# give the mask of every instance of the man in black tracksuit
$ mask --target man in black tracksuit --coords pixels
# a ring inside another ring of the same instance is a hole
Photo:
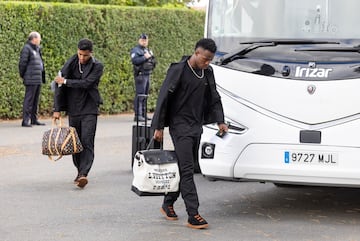
[[[177,199],[180,193],[184,201],[188,215],[188,226],[195,229],[208,228],[208,223],[198,214],[199,201],[193,177],[194,173],[194,162],[197,158],[200,139],[202,132],[202,125],[212,123],[217,123],[219,127],[220,132],[226,132],[228,128],[224,121],[224,115],[221,100],[216,88],[213,70],[209,65],[213,58],[216,51],[216,46],[214,41],[210,39],[201,39],[196,44],[194,53],[190,56],[186,56],[178,63],[173,63],[169,68],[165,79],[161,88],[152,122],[152,126],[155,130],[154,137],[157,141],[162,141],[163,137],[163,129],[168,126],[178,160],[180,175],[180,184],[178,193],[165,195],[161,211],[168,220],[176,220],[177,216],[173,208],[173,204]]]
[[[28,40],[21,51],[19,62],[19,73],[22,79],[25,86],[25,94],[23,104],[23,114],[22,127],[32,127],[32,125],[46,125],[38,121],[37,114],[38,109],[39,99],[41,88],[41,84],[45,82],[45,71],[40,48],[41,36],[38,32],[31,32],[29,35]]]
[[[84,148],[82,152],[73,155],[73,162],[77,170],[77,175],[73,183],[82,189],[88,182],[88,174],[92,166],[94,158],[94,141],[97,123],[97,117],[99,113],[99,106],[102,102],[99,92],[98,87],[104,68],[103,64],[97,60],[92,55],[93,49],[93,45],[91,41],[87,39],[83,39],[79,41],[77,54],[71,57],[65,64],[61,70],[62,76],[58,76],[54,79],[57,84],[55,88],[54,105],[54,110],[53,117],[55,120],[60,118],[60,111],[66,111],[69,119],[69,125],[75,128],[79,136],[81,142]]]

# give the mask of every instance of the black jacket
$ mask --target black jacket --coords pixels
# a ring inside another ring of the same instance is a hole
[[[40,85],[41,83],[45,83],[45,75],[44,66],[41,53],[40,47],[37,46],[28,41],[24,46],[22,50],[21,51],[19,62],[19,73],[21,77],[23,80],[24,85]]]
[[[140,74],[138,73],[141,73],[145,75],[150,75],[155,67],[156,67],[156,60],[151,50],[148,49],[140,45],[138,45],[131,49],[130,53],[131,59],[133,65],[134,75],[136,76]],[[147,59],[146,60],[145,54],[145,51],[149,53],[153,56]]]
[[[63,76],[66,80],[66,84],[59,87],[56,84],[54,100],[54,112],[65,111],[70,115],[97,114],[99,112],[98,108],[102,101],[98,88],[99,82],[104,70],[103,64],[94,58],[90,59],[82,75],[79,71],[79,60],[77,54],[73,56],[66,62],[61,71]]]
[[[157,100],[156,108],[151,124],[154,129],[163,129],[169,125],[169,119],[171,118],[169,115],[172,102],[177,100],[172,98],[174,93],[175,93],[180,82],[182,73],[186,64],[186,60],[190,57],[185,55],[179,63],[172,63],[168,69],[167,74],[163,83]],[[224,123],[224,116],[223,109],[220,96],[216,88],[215,78],[214,77],[213,70],[210,65],[204,72],[208,82],[209,86],[209,90],[205,93],[204,110],[204,114],[203,125],[213,123]]]

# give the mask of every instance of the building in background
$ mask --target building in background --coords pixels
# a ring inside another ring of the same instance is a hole
[[[208,2],[208,0],[194,0],[190,2],[187,5],[187,7],[198,10],[205,10],[207,6]]]

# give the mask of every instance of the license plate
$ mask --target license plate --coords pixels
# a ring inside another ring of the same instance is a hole
[[[313,151],[315,152],[303,151],[285,151],[284,154],[284,162],[287,164],[310,164],[337,165],[338,163],[338,155],[337,153],[327,152],[319,152]]]

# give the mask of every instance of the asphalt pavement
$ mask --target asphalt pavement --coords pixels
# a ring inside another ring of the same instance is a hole
[[[52,119],[40,119],[46,126],[20,127],[21,121],[0,121],[0,241],[49,241],[54,240],[93,241],[170,240],[194,240],[197,235],[204,240],[208,240],[209,231],[192,230],[186,227],[187,216],[182,200],[177,203],[179,221],[171,222],[166,221],[159,211],[163,197],[139,197],[130,190],[132,181],[131,158],[131,130],[134,123],[132,114],[111,116],[99,116],[95,142],[95,158],[93,166],[89,174],[89,183],[84,189],[80,189],[72,183],[77,173],[70,156],[66,156],[56,162],[41,154],[42,134],[52,126]],[[166,139],[164,147],[173,147]],[[199,175],[195,178],[204,181],[204,178]],[[67,118],[62,122],[67,125]]]
[[[66,156],[56,162],[41,154],[42,134],[52,126],[51,118],[41,120],[47,126],[35,126],[31,128],[20,127],[21,121],[0,121],[0,241],[180,241],[232,241],[247,240],[252,241],[275,240],[287,241],[302,240],[306,241],[339,240],[360,240],[360,205],[360,189],[329,188],[313,187],[279,188],[270,183],[227,182],[223,181],[211,182],[198,173],[195,178],[200,201],[200,213],[209,223],[209,228],[204,230],[194,230],[186,227],[187,217],[183,201],[180,197],[174,206],[179,217],[178,221],[167,221],[159,211],[163,197],[140,197],[131,191],[132,174],[131,165],[131,136],[133,121],[133,114],[111,116],[100,116],[95,141],[95,160],[89,176],[89,184],[83,189],[79,189],[72,183],[77,173],[70,156]],[[166,132],[164,146],[167,150],[173,148]]]

